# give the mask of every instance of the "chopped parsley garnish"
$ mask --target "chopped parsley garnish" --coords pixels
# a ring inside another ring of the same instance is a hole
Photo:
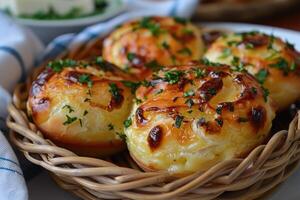
[[[251,91],[253,94],[257,94],[257,88],[253,87],[251,87]]]
[[[254,47],[255,46],[251,43],[246,43],[245,45],[246,49],[253,49]]]
[[[269,90],[263,87],[262,88],[263,92],[263,96],[266,103],[267,101],[267,99],[270,93]]]
[[[120,90],[115,83],[110,83],[109,86],[110,87],[109,92],[112,94],[113,98],[117,100],[118,102],[121,98]]]
[[[88,112],[86,109],[83,114],[83,116],[85,116],[89,113]]]
[[[293,44],[286,40],[286,42],[285,42],[288,48],[292,50],[296,49],[295,48],[294,44]]]
[[[183,116],[177,115],[175,118],[175,122],[174,126],[177,128],[180,128],[183,120],[185,118]]]
[[[181,77],[181,75],[182,77],[184,73],[181,71],[174,70],[172,71],[165,72],[164,76],[165,76],[164,80],[170,84],[175,84],[179,82]]]
[[[195,95],[195,91],[191,90],[187,90],[189,91],[184,92],[183,96],[186,97],[190,97]]]
[[[178,17],[174,17],[175,22],[179,23],[184,25],[188,23],[188,20],[184,18]]]
[[[91,79],[90,80],[90,75],[86,74],[83,74],[79,76],[78,81],[83,84],[86,83],[87,84],[89,88],[91,88],[93,83]]]
[[[163,66],[159,64],[156,60],[153,60],[145,64],[145,66],[153,70],[154,71],[158,71],[163,68]]]
[[[142,100],[137,98],[135,98],[135,103],[138,104],[142,103]]]
[[[131,93],[134,94],[136,90],[141,84],[140,82],[125,81],[122,81],[123,85],[131,89]]]
[[[134,53],[127,53],[127,59],[131,62],[135,59],[137,55]]]
[[[163,48],[168,50],[169,48],[170,50],[170,46],[165,40],[162,44],[162,46]]]
[[[63,122],[63,125],[68,125],[76,121],[77,119],[77,117],[71,117],[68,115],[66,115],[67,118],[65,122]]]
[[[156,95],[161,94],[163,91],[163,89],[160,89],[156,91],[155,94]]]
[[[190,108],[194,105],[194,101],[190,98],[188,98],[185,102],[186,105]]]
[[[192,30],[185,28],[183,30],[182,28],[182,33],[186,35],[193,35],[194,34]]]
[[[244,68],[244,64],[241,62],[240,61],[239,57],[234,56],[231,62],[231,64],[234,66],[231,68],[233,71],[244,72],[247,70]]]
[[[249,121],[247,118],[243,117],[239,117],[238,120],[239,123],[244,123]]]
[[[255,75],[255,76],[259,83],[263,84],[268,76],[269,74],[268,70],[266,69],[260,69]]]
[[[230,56],[231,54],[231,49],[229,48],[224,48],[222,51],[222,53],[219,57],[220,59],[224,59]]]
[[[290,70],[288,62],[284,59],[285,58],[280,57],[277,62],[269,65],[271,67],[273,67],[283,71],[284,75],[287,75]]]
[[[131,126],[132,125],[132,121],[131,118],[129,118],[123,122],[125,128],[127,128]]]
[[[201,78],[205,76],[205,70],[203,69],[198,68],[194,68],[193,70],[195,73],[195,77],[197,78]]]
[[[111,124],[108,124],[108,130],[113,130],[114,128],[113,124],[109,123]]]
[[[222,106],[218,106],[216,109],[216,113],[220,115],[222,112]]]
[[[63,109],[66,108],[69,110],[69,114],[70,113],[74,112],[74,109],[69,105],[65,105],[64,104]]]
[[[295,62],[294,61],[291,63],[290,70],[293,71],[297,68],[295,67],[297,67]]]
[[[268,46],[267,48],[269,49],[273,49],[273,45],[275,38],[276,37],[272,34],[271,36],[270,34]]]
[[[209,61],[207,58],[202,58],[200,61],[205,65],[216,67],[223,65],[222,64]]]
[[[107,71],[112,71],[114,70],[113,66],[114,68],[114,65],[104,60],[103,57],[99,56],[97,58],[96,56],[95,63],[95,64],[101,68],[102,70]]]
[[[127,137],[124,133],[120,132],[116,132],[117,135],[124,141],[126,141]]]
[[[215,88],[209,88],[208,91],[209,94],[213,96],[217,94],[217,92]]]
[[[55,72],[60,72],[64,69],[62,68],[70,67],[74,67],[78,64],[77,63],[75,60],[69,59],[63,59],[65,60],[59,59],[61,60],[57,60],[50,62],[49,62],[47,66],[53,70]]]
[[[191,50],[189,48],[185,47],[186,48],[183,48],[177,51],[177,53],[184,55],[191,56],[192,54]]]
[[[218,118],[216,119],[215,120],[220,127],[224,126],[223,125],[223,120]]]
[[[227,45],[231,47],[232,46],[236,46],[240,43],[237,41],[231,41],[227,42]]]
[[[86,98],[85,97],[84,102],[88,102],[92,100],[90,98]]]
[[[161,33],[165,32],[161,29],[159,24],[152,21],[150,17],[144,17],[140,22],[139,24],[140,28],[144,28],[149,30],[152,34],[152,35],[157,36]]]

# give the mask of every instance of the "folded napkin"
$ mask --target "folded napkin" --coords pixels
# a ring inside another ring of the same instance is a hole
[[[0,12],[0,25],[1,29],[0,34],[0,108],[0,127],[7,115],[6,105],[10,102],[12,90],[19,81],[24,81],[28,73],[33,66],[36,66],[37,60],[41,61],[45,59],[54,58],[59,54],[67,50],[73,50],[100,36],[104,35],[110,31],[116,26],[131,19],[144,16],[157,15],[168,15],[184,17],[190,17],[196,6],[199,0],[169,0],[161,1],[139,0],[123,0],[127,5],[127,11],[120,15],[111,19],[88,28],[78,34],[67,34],[59,37],[49,44],[45,50],[41,43],[29,30],[14,23],[15,22]],[[15,200],[24,200],[28,199],[27,190],[19,164],[13,151],[0,131],[0,200],[14,199]]]

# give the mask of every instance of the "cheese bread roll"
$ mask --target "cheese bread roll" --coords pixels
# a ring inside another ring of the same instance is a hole
[[[145,170],[161,170],[180,175],[188,174],[193,172],[206,170],[218,162],[244,156],[250,151],[265,140],[268,135],[274,116],[274,109],[270,99],[257,81],[250,75],[246,73],[234,72],[225,66],[212,67],[199,64],[192,64],[185,66],[179,66],[172,69],[164,69],[155,74],[138,89],[136,94],[140,102],[135,104],[131,115],[132,125],[125,130],[129,152],[136,162]]]
[[[100,60],[91,64],[83,61],[65,60],[58,60],[50,62],[46,68],[37,78],[32,84],[27,104],[29,114],[31,115],[34,122],[44,135],[56,144],[70,149],[79,154],[91,156],[100,156],[109,155],[123,150],[126,146],[122,139],[124,135],[123,133],[123,121],[127,119],[131,109],[133,96],[130,87],[127,87],[128,83],[127,78],[119,69],[110,64]]]
[[[277,105],[277,110],[282,110],[286,108],[300,97],[300,77],[299,64],[300,54],[294,49],[293,45],[283,41],[275,36],[257,32],[247,32],[243,33],[239,33],[225,34],[221,37],[220,37],[213,43],[205,54],[204,57],[213,62],[216,62],[233,65],[236,71],[245,69],[250,73],[255,76],[260,83],[270,91],[270,95],[274,100]]]
[[[110,62],[135,75],[141,80],[153,71],[160,69],[162,66],[166,66],[178,64],[185,64],[192,60],[197,60],[203,55],[203,45],[200,32],[198,28],[185,20],[180,18],[162,17],[146,17],[139,20],[132,21],[124,24],[111,33],[104,41],[103,50],[103,57]]]

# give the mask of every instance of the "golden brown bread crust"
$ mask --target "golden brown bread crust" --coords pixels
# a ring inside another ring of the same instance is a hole
[[[274,116],[274,109],[271,101],[258,82],[249,74],[231,71],[228,66],[221,66],[215,67],[192,63],[191,64],[162,70],[155,74],[136,91],[137,98],[142,101],[135,104],[131,114],[132,125],[125,130],[129,150],[132,156],[142,168],[149,170],[165,170],[177,174],[185,174],[201,170],[205,170],[218,162],[241,156],[263,142],[268,135]]]
[[[166,17],[146,17],[139,20],[132,21],[124,24],[111,33],[104,41],[103,50],[103,58],[113,63],[121,68],[128,71],[133,74],[141,80],[153,71],[163,66],[168,66],[178,64],[185,64],[191,60],[197,60],[202,56],[204,47],[201,38],[200,30],[195,26],[183,19]]]
[[[123,121],[126,120],[131,109],[133,96],[130,88],[124,85],[124,80],[128,80],[128,77],[117,68],[108,63],[101,61],[102,62],[88,63],[83,61],[63,60],[59,60],[50,63],[32,84],[27,105],[28,111],[38,128],[43,132],[44,136],[50,139],[56,144],[72,150],[81,155],[98,156],[109,155],[123,150],[126,146],[120,137],[123,131]]]
[[[300,55],[291,44],[282,41],[281,39],[274,36],[256,32],[248,32],[244,33],[237,33],[225,34],[217,39],[208,49],[204,56],[204,57],[213,62],[217,62],[231,65],[235,65],[237,69],[243,68],[253,75],[270,91],[270,95],[274,100],[279,110],[282,110],[286,108],[300,97],[300,71],[299,67],[300,63]]]

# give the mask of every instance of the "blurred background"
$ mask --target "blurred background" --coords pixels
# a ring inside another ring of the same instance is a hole
[[[300,31],[300,0],[201,0],[198,7],[193,17],[193,20],[198,21],[224,21],[247,22],[259,24],[268,25],[291,29],[295,30]]]
[[[168,15],[172,15],[176,12],[181,16],[188,17],[192,16],[192,21],[197,22],[245,22],[286,28],[300,31],[300,0],[0,0],[0,10],[13,17],[21,24],[26,26],[33,30],[41,39],[46,45],[57,36],[67,33],[73,33],[82,31],[86,27],[101,22],[103,22],[130,11],[137,12],[143,10],[161,12],[165,14],[166,9],[171,11]],[[172,13],[172,5],[177,5],[173,14]]]

